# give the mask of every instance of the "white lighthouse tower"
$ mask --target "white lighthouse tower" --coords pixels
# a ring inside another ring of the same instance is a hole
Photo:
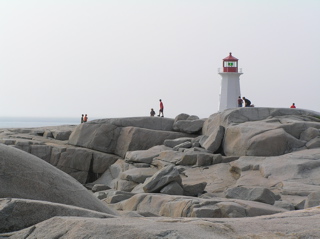
[[[229,56],[223,59],[223,72],[219,72],[219,73],[222,77],[221,82],[220,97],[219,108],[219,112],[229,108],[234,108],[238,106],[238,97],[241,96],[240,91],[240,75],[243,73],[238,71],[238,59],[232,56],[232,53],[230,53]]]

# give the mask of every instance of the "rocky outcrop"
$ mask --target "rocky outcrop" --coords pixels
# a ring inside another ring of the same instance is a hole
[[[56,216],[82,217],[105,218],[112,218],[116,217],[113,215],[90,210],[78,207],[44,201],[21,199],[17,199],[12,198],[8,199],[0,199],[0,233],[20,230],[36,224]]]
[[[225,131],[222,144],[223,151],[225,155],[242,156],[273,156],[280,155],[305,148],[307,143],[312,139],[307,136],[300,138],[300,135],[307,134],[308,128],[320,129],[320,114],[316,112],[306,110],[290,109],[266,108],[239,108],[235,109],[229,109],[222,112],[211,115],[204,124],[202,132],[205,136],[212,138],[218,137],[219,127],[224,127]]]
[[[173,119],[152,117],[137,117],[135,118],[113,119],[91,121],[87,123],[79,125],[72,133],[69,140],[69,144],[88,148],[108,153],[115,154],[123,158],[128,151],[142,150],[146,150],[154,146],[163,144],[164,140],[169,139],[173,139],[183,137],[189,137],[193,135],[172,131]]]
[[[312,111],[294,109],[250,108],[231,109],[211,115],[208,119],[201,120],[195,116],[180,114],[174,120],[160,117],[142,117],[118,119],[106,119],[89,122],[77,126],[67,141],[54,139],[54,129],[42,132],[35,129],[6,130],[0,131],[1,142],[34,155],[64,171],[86,186],[92,193],[86,191],[90,196],[96,198],[94,203],[80,195],[74,199],[93,206],[98,202],[124,216],[103,220],[114,220],[109,225],[125,225],[131,238],[143,235],[147,238],[201,238],[201,233],[210,239],[216,231],[222,238],[243,237],[275,237],[281,235],[292,237],[299,235],[303,237],[316,235],[312,227],[305,223],[313,223],[320,214],[318,209],[320,186],[319,181],[320,161],[320,114]],[[51,216],[60,216],[59,213],[48,213],[42,222],[34,221],[29,230],[24,230],[5,235],[15,237],[30,235],[36,230],[38,236],[45,232],[44,225],[50,222],[50,228],[46,231],[50,236],[51,230],[57,222]],[[99,237],[100,218],[92,220],[81,218],[76,213],[76,222],[66,214],[65,220],[72,222],[76,228],[78,220],[91,237]],[[25,186],[32,183],[25,180],[24,188],[14,187],[20,193],[22,198],[42,200],[47,203],[45,195],[39,195]],[[176,223],[167,223],[164,231],[136,232],[130,225],[138,227],[145,225],[158,229],[162,222],[169,222],[173,216]],[[186,229],[181,225],[186,225],[190,228],[202,224],[192,230],[198,230],[198,234],[186,234],[178,228]],[[57,232],[59,236],[75,236],[74,226],[70,231]],[[63,180],[57,180],[56,185],[49,184],[53,189],[66,186]],[[308,231],[296,230],[302,223]],[[74,194],[79,193],[76,187],[69,190]],[[90,222],[96,230],[90,234]],[[22,229],[28,225],[18,221]],[[151,219],[140,222],[142,216]],[[254,233],[246,226],[250,224],[254,229]],[[50,174],[44,173],[49,179],[54,177]],[[13,222],[9,212],[7,220]],[[14,197],[13,191],[6,196]],[[17,207],[18,212],[22,214],[21,207]],[[108,234],[117,231],[114,227]],[[130,221],[129,217],[135,217],[135,221]],[[74,209],[66,209],[71,214]],[[234,218],[227,221],[223,218]],[[269,226],[272,230],[263,229]],[[42,178],[38,172],[37,178]],[[213,218],[220,218],[218,222]],[[287,228],[282,230],[279,226]],[[210,230],[210,235],[205,234]]]
[[[139,213],[148,213],[159,216],[172,217],[215,217],[219,218],[232,217],[241,217],[267,215],[283,212],[287,211],[282,208],[272,206],[267,204],[250,201],[221,198],[204,199],[191,197],[168,195],[164,196],[157,194],[139,194],[134,196],[133,196],[128,199],[112,205],[113,209],[128,211],[136,211]]]
[[[37,157],[20,150],[0,144],[0,180],[1,184],[0,191],[0,198],[17,198],[37,200],[59,203],[75,206],[106,213],[117,214],[94,197],[78,182],[73,178]]]
[[[310,210],[306,210],[252,218],[236,218],[231,220],[228,218],[221,218],[217,219],[211,218],[164,218],[154,217],[144,218],[138,217],[106,218],[105,219],[73,217],[55,217],[37,224],[33,227],[27,228],[23,230],[0,235],[9,238],[55,238],[59,237],[70,238],[103,238],[107,235],[111,238],[115,238],[120,237],[124,239],[141,238],[153,238],[157,239],[172,238],[200,239],[217,238],[225,239],[226,238],[317,238],[319,235],[319,230],[315,223],[320,220],[320,208],[313,208]],[[85,231],[83,229],[85,224]]]

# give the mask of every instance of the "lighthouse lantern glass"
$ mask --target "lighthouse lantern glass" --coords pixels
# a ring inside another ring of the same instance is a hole
[[[224,67],[237,67],[237,62],[233,61],[225,61],[224,63]]]

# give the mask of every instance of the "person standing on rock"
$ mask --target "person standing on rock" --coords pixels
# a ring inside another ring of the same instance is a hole
[[[291,107],[289,108],[296,108],[295,103],[292,103]]]
[[[83,119],[83,122],[87,122],[88,118],[86,113]]]
[[[161,117],[164,117],[164,112],[163,114],[164,108],[164,106],[162,101],[160,98],[159,102],[160,100],[160,108],[158,117],[160,117],[160,114],[163,115]]]
[[[243,98],[242,100],[240,95],[238,98],[238,107],[242,107],[243,103]]]
[[[81,119],[81,123],[85,122],[84,121],[84,115],[82,113]]]

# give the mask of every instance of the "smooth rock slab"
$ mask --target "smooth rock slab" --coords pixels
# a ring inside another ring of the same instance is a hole
[[[106,213],[117,214],[102,203],[89,192],[89,191],[73,178],[41,159],[23,151],[1,144],[0,145],[0,198],[19,198],[46,201],[71,205]]]
[[[0,233],[19,230],[33,225],[51,218],[57,216],[67,216],[86,217],[105,218],[109,218],[114,217],[114,215],[108,214],[68,205],[49,202],[43,201],[23,199],[7,198],[5,199],[0,199]]]
[[[316,222],[320,220],[320,209],[315,208],[308,210],[302,210],[274,215],[251,218],[233,218],[235,219],[223,218],[216,219],[208,218],[203,219],[197,218],[150,218],[132,217],[110,218],[103,219],[91,218],[67,217],[56,217],[38,224],[34,227],[12,233],[6,236],[10,238],[66,238],[70,239],[87,238],[105,238],[107,234],[109,238],[118,238],[127,239],[138,238],[145,239],[149,238],[156,239],[204,239],[213,238],[217,239],[236,238],[318,238],[319,232]]]

